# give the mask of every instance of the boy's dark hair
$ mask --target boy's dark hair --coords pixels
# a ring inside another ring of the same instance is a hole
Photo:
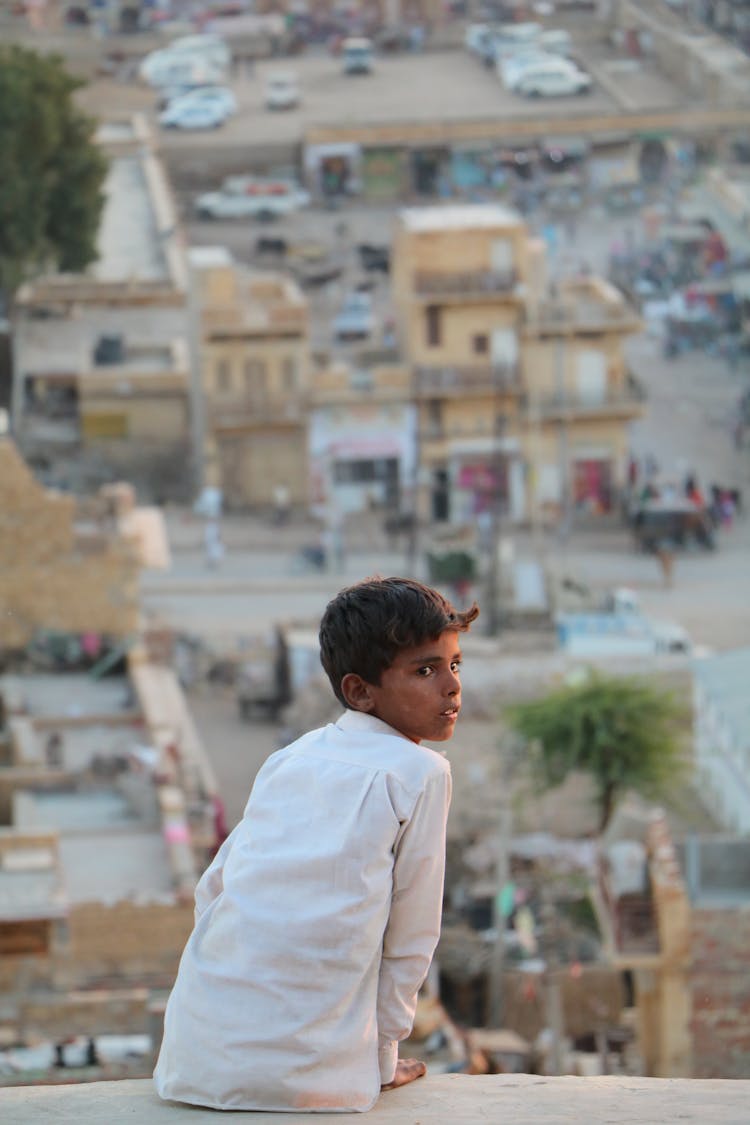
[[[321,662],[337,698],[346,708],[347,704],[340,685],[346,673],[356,673],[370,684],[379,685],[382,673],[389,667],[400,650],[437,638],[447,630],[465,632],[480,612],[476,603],[465,611],[459,611],[438,591],[415,580],[396,577],[371,577],[344,589],[329,602],[322,617],[319,634]]]

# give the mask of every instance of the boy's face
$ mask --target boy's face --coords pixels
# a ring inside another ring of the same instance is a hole
[[[452,737],[461,704],[461,692],[459,672],[461,656],[457,632],[449,631],[430,641],[400,651],[389,668],[383,671],[380,685],[368,684],[358,676],[345,677],[343,686],[352,708],[374,715],[416,743],[426,740],[443,741]],[[351,694],[347,689],[346,680],[350,680]]]

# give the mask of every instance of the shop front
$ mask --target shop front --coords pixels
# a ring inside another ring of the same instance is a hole
[[[362,193],[362,153],[360,145],[351,143],[333,143],[307,146],[304,157],[305,180],[309,191],[318,200],[333,200],[337,198],[355,196]]]
[[[411,188],[416,195],[428,197],[442,197],[450,193],[450,182],[451,155],[449,150],[443,147],[431,147],[414,150],[411,155]]]
[[[370,201],[392,201],[402,198],[408,183],[408,170],[406,154],[402,149],[388,147],[378,147],[365,150],[362,159],[362,179],[363,195]]]
[[[577,451],[573,457],[571,466],[573,503],[577,512],[596,515],[606,514],[612,511],[614,500],[614,473],[611,452],[603,450]]]

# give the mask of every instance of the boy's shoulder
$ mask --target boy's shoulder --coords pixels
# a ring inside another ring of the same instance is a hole
[[[288,757],[324,758],[349,767],[359,767],[372,773],[385,772],[397,779],[408,788],[421,788],[432,777],[450,775],[450,764],[443,754],[429,747],[415,743],[377,718],[347,709],[331,724],[308,732],[277,753],[281,760]]]

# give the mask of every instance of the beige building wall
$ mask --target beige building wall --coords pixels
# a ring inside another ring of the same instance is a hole
[[[205,422],[205,474],[207,482],[221,487],[228,508],[266,507],[273,503],[275,489],[281,484],[288,488],[292,504],[304,505],[307,500],[307,411],[310,361],[307,301],[291,278],[272,274],[250,274],[237,267],[228,254],[215,250],[195,266],[202,320],[200,366]]]
[[[76,505],[73,497],[46,490],[36,481],[10,439],[0,437],[0,648],[20,648],[28,643],[37,628],[74,632],[94,631],[124,638],[136,629],[139,615],[138,584],[139,563],[134,545],[117,535],[85,534],[75,526]]]
[[[544,255],[538,240],[530,237],[521,218],[501,207],[470,206],[403,213],[397,229],[393,270],[400,334],[420,406],[420,460],[424,487],[435,487],[466,490],[483,465],[494,475],[501,474],[514,519],[560,516],[567,492],[573,502],[606,509],[623,480],[628,442],[628,423],[642,411],[624,356],[623,339],[641,325],[615,289],[596,278],[579,278],[559,285],[554,294],[547,288]],[[460,518],[487,500],[484,484],[476,496],[455,495],[452,507]],[[432,505],[423,495],[420,510],[427,516]]]

